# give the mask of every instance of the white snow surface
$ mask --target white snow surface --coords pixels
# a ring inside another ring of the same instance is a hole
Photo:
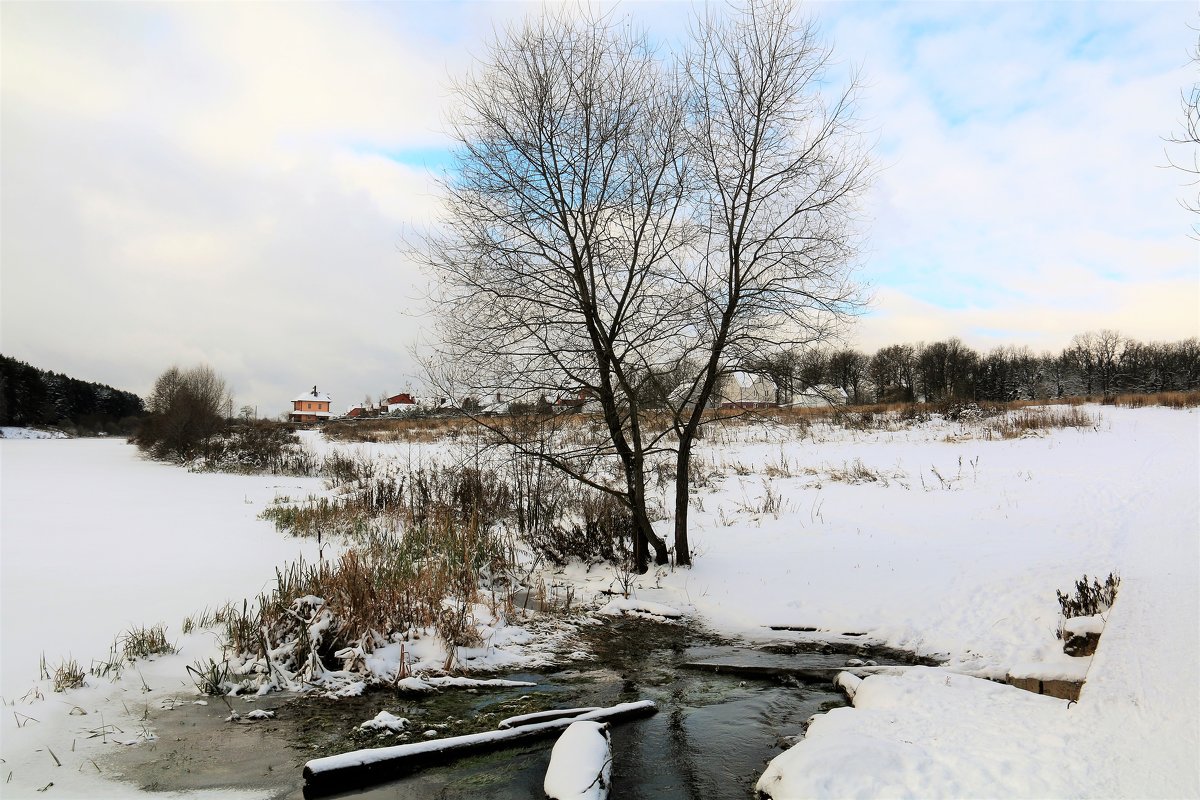
[[[615,598],[599,609],[598,613],[613,616],[619,616],[625,614],[641,614],[669,619],[676,619],[683,616],[681,611],[665,604],[641,600],[625,598]]]
[[[774,797],[1005,796],[1197,797],[1200,793],[1200,521],[1200,418],[1195,410],[1087,408],[1101,418],[1096,430],[1067,430],[1019,440],[947,442],[933,430],[874,433],[812,447],[812,453],[783,452],[819,475],[772,481],[788,510],[776,517],[736,511],[761,492],[762,478],[730,479],[703,500],[709,512],[698,520],[696,567],[667,576],[664,590],[642,593],[662,600],[691,599],[694,610],[719,630],[753,634],[764,621],[867,633],[873,638],[928,654],[946,654],[952,671],[994,677],[1038,663],[1048,675],[1064,668],[1055,589],[1070,589],[1081,575],[1119,574],[1122,582],[1078,703],[1071,704],[937,669],[867,677],[857,689],[854,707],[820,716],[797,747],[776,759],[764,782],[778,775]],[[853,461],[904,477],[853,485],[821,478],[822,465]],[[779,448],[747,446],[740,458],[780,458]],[[723,530],[711,512],[721,507],[735,520]]]
[[[553,800],[604,800],[609,796],[612,762],[610,737],[607,724],[591,721],[579,721],[573,723],[563,731],[553,747],[543,786],[545,794]]]
[[[165,624],[169,641],[177,636],[185,616],[258,594],[273,581],[273,566],[299,558],[316,559],[316,543],[276,533],[272,524],[256,517],[278,495],[302,496],[321,489],[322,481],[312,478],[191,473],[181,468],[142,458],[134,446],[114,437],[56,440],[0,440],[0,595],[3,626],[0,695],[9,700],[26,692],[38,676],[39,657],[44,653],[50,665],[72,656],[86,669],[93,659],[105,658],[115,637],[130,627]]]
[[[721,633],[774,642],[826,635],[770,631],[773,624],[867,634],[862,638],[946,658],[945,668],[872,675],[856,686],[855,706],[816,717],[803,741],[771,764],[775,796],[1012,796],[1199,797],[1200,787],[1200,417],[1196,410],[1088,408],[1098,425],[1005,441],[983,440],[971,427],[937,421],[889,431],[847,431],[816,423],[801,439],[794,428],[755,426],[709,432],[699,453],[711,478],[695,491],[690,523],[694,568],[653,570],[636,581],[630,598],[682,611]],[[90,678],[85,688],[21,701],[43,650],[51,662],[70,653],[86,666],[128,625],[167,623],[170,637],[184,614],[258,592],[279,565],[309,543],[283,538],[256,516],[276,493],[298,497],[321,491],[319,480],[196,474],[144,460],[118,439],[0,442],[3,694],[8,706],[0,722],[0,754],[14,779],[0,791],[18,798],[53,779],[58,797],[122,797],[130,789],[82,769],[102,746],[84,732],[95,727],[98,712],[137,731],[137,704],[192,690],[183,666],[218,652],[208,632],[178,638],[182,653],[138,664],[153,692],[143,694],[137,674],[112,684]],[[1062,656],[1056,591],[1113,570],[1122,580],[1078,703],[1070,704],[985,680],[1023,669],[1045,675],[1086,663]],[[597,597],[622,581],[610,570],[574,565],[544,578]],[[539,634],[497,624],[495,639],[535,648]],[[307,431],[304,440],[317,451],[341,447]],[[462,658],[513,658],[496,646]],[[375,652],[384,671],[399,664],[398,653]],[[665,514],[654,524],[669,541],[672,522]],[[56,770],[44,747],[51,746],[66,765]],[[389,449],[375,444],[356,449],[381,457]],[[41,720],[21,726],[13,712]]]
[[[1090,633],[1095,634],[1102,634],[1105,622],[1104,615],[1098,615],[1070,618],[1065,620],[1062,627],[1064,632],[1070,634],[1082,635]]]

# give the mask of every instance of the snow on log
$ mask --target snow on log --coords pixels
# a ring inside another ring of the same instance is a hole
[[[510,717],[499,722],[497,726],[500,729],[506,729],[534,723],[558,719],[573,718],[601,709],[598,707],[583,707],[579,708],[551,710]]]
[[[428,693],[443,688],[510,688],[536,686],[535,682],[498,679],[474,679],[462,677],[431,677],[423,678],[412,676],[396,681],[393,685],[397,690],[416,693]]]
[[[578,717],[545,721],[514,728],[378,748],[358,750],[338,755],[310,760],[303,768],[305,798],[313,798],[346,791],[398,778],[424,767],[446,762],[462,756],[484,753],[550,736],[578,721],[616,721],[635,718],[656,713],[655,701],[643,700],[591,711]]]
[[[657,603],[624,598],[619,598],[611,601],[600,609],[598,613],[613,616],[618,616],[629,613],[642,614],[671,619],[676,619],[683,616],[682,612],[672,607]]]
[[[550,800],[608,800],[612,762],[611,743],[607,723],[591,721],[576,721],[568,726],[554,745],[542,788]]]

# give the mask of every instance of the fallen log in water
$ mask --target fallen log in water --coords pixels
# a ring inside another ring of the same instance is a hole
[[[653,714],[657,710],[654,701],[647,700],[620,704],[568,718],[546,721],[513,728],[381,748],[359,750],[309,761],[303,768],[304,798],[314,798],[342,792],[398,778],[425,767],[447,762],[463,756],[485,753],[551,736],[578,721],[619,721]]]

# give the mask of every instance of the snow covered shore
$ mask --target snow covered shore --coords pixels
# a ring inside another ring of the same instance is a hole
[[[754,424],[708,437],[701,454],[712,477],[695,492],[692,521],[695,568],[651,573],[639,579],[628,606],[681,608],[720,632],[762,640],[817,638],[844,633],[946,659],[946,668],[867,677],[858,688],[854,707],[819,716],[802,742],[775,761],[775,796],[1199,796],[1200,735],[1200,414],[1196,410],[1092,408],[1097,425],[1011,440],[983,440],[961,426],[937,420],[912,427],[859,431],[817,425],[801,438],[795,429]],[[108,466],[112,483],[84,482],[69,465],[120,442],[5,442],[3,446],[4,686],[13,663],[28,664],[39,650],[71,652],[82,660],[103,654],[112,636],[129,623],[177,625],[177,617],[230,598],[221,565],[244,565],[250,593],[271,574],[282,538],[255,516],[275,484],[298,485],[298,479],[197,475],[138,460],[131,448]],[[97,711],[118,719],[122,701],[194,694],[182,668],[205,652],[203,640],[185,637],[185,652],[142,667],[153,692],[140,695],[137,684],[97,685],[9,705],[0,726],[2,754],[14,776],[3,795],[23,798],[52,780],[59,796],[121,796],[129,790],[81,767],[104,748],[84,732],[97,726]],[[988,681],[1019,665],[1062,665],[1055,591],[1109,571],[1120,573],[1121,587],[1077,704],[1039,696]],[[611,570],[574,566],[546,579],[579,586],[577,597],[611,588],[617,578]],[[35,580],[10,567],[50,559],[55,569]],[[93,600],[121,590],[131,596],[116,612]],[[226,561],[197,568],[194,549],[219,553]],[[42,468],[38,478],[13,469],[25,457]],[[820,629],[815,633],[772,631],[769,626]],[[57,769],[42,748],[48,746],[65,762]],[[41,720],[21,726],[14,712]],[[116,564],[135,563],[141,568],[119,573]],[[68,716],[73,705],[90,716]]]

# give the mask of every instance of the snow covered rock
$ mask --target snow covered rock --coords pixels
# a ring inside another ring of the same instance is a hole
[[[409,721],[405,718],[396,716],[385,710],[380,712],[372,719],[365,722],[358,726],[360,730],[367,731],[373,730],[378,731],[389,731],[395,733],[400,733],[409,727]]]
[[[1104,625],[1104,619],[1099,615],[1070,618],[1065,620],[1062,626],[1064,643],[1063,650],[1067,655],[1075,657],[1090,656],[1095,653]]]
[[[571,724],[559,738],[553,748],[543,787],[547,796],[553,800],[604,800],[609,797],[611,768],[612,764],[611,743],[607,724],[593,721],[578,721]]]

